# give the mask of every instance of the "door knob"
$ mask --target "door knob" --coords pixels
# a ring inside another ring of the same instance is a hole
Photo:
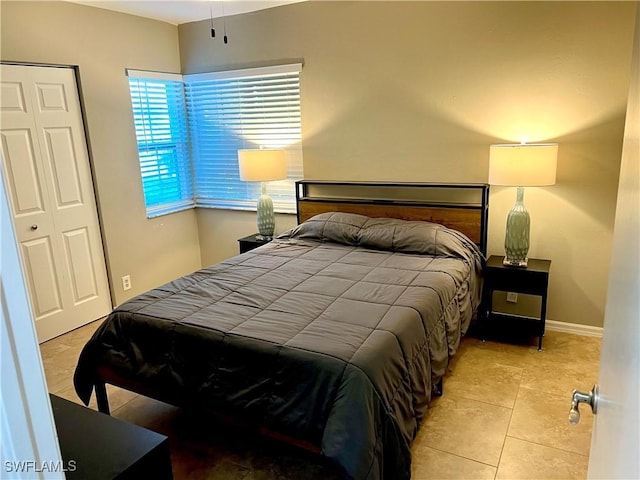
[[[572,396],[571,408],[569,414],[569,420],[573,425],[578,424],[580,419],[579,404],[582,403],[587,403],[591,407],[593,414],[597,414],[597,406],[599,398],[599,389],[598,385],[594,385],[590,393],[586,393],[574,390]]]
[[[37,224],[33,224],[30,228],[34,231],[38,229],[38,225]]]

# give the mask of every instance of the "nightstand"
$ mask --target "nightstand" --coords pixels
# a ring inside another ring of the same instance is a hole
[[[83,406],[50,394],[51,406],[57,432],[61,455],[66,473],[66,478],[70,480],[77,479],[84,480],[89,479],[98,480],[151,478],[161,480],[169,480],[173,478],[168,437]]]
[[[238,240],[240,253],[244,253],[263,245],[270,242],[272,238],[267,239],[258,237],[258,234],[254,234],[249,236],[242,238]]]
[[[545,330],[547,298],[550,266],[551,260],[535,259],[528,259],[528,267],[515,267],[503,265],[504,256],[492,256],[487,260],[484,270],[484,279],[480,323],[480,329],[483,340],[486,327],[485,322],[489,322],[493,319],[499,319],[511,322],[529,323],[534,325],[534,330],[539,338],[538,350],[542,350],[542,342]],[[509,314],[493,311],[493,291],[511,292],[532,295],[541,297],[540,313],[538,317],[525,316]]]

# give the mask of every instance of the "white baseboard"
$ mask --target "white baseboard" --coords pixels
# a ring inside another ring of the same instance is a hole
[[[586,325],[564,322],[550,320],[546,320],[546,330],[568,333],[578,335],[602,338],[603,334],[603,328]]]

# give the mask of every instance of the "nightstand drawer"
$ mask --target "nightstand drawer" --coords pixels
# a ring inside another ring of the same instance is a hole
[[[551,261],[547,260],[533,259],[529,259],[529,263],[526,268],[506,266],[502,264],[503,256],[491,256],[485,266],[484,273],[485,283],[488,283],[491,290],[505,291],[523,293],[528,293],[534,295],[546,295],[548,286],[549,272]]]
[[[487,280],[490,284],[492,290],[496,290],[509,292],[526,293],[534,295],[541,295],[546,294],[548,282],[548,274],[540,272],[510,271],[504,271],[499,274],[501,275],[491,276]]]

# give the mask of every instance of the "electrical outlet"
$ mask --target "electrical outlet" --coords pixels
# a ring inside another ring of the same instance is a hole
[[[518,298],[518,294],[513,292],[507,292],[506,301],[510,303],[517,303]]]
[[[131,289],[131,280],[130,275],[126,275],[121,278],[123,290],[126,291]]]

